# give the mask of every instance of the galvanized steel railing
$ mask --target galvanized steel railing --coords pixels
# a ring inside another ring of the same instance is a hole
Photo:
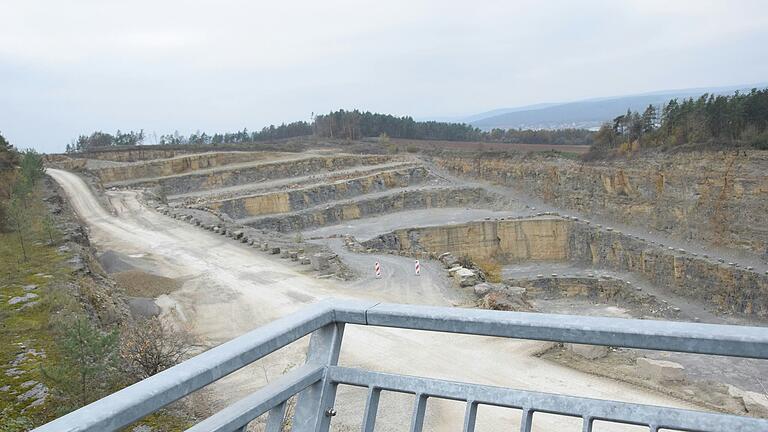
[[[522,410],[521,432],[530,432],[535,412],[557,414],[583,419],[583,431],[591,431],[596,420],[644,426],[655,432],[661,429],[714,432],[768,432],[768,420],[720,414],[527,391],[354,369],[337,365],[345,324],[375,326],[526,339],[768,359],[768,332],[765,328],[559,315],[521,313],[348,301],[324,301],[244,335],[36,429],[40,432],[60,431],[109,431],[123,427],[307,335],[312,334],[305,364],[192,427],[189,431],[243,431],[251,421],[268,412],[266,432],[279,432],[283,424],[288,399],[298,394],[291,430],[298,432],[328,432],[333,413],[337,386],[341,384],[367,388],[368,392],[362,427],[363,432],[373,432],[381,391],[415,394],[410,431],[422,431],[428,399],[446,399],[466,402],[463,431],[474,431],[479,405],[507,407]]]

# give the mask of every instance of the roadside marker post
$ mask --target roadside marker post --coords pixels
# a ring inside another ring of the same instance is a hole
[[[375,275],[377,279],[381,278],[381,267],[379,262],[377,260],[375,263]]]
[[[415,260],[415,274],[416,276],[420,276],[420,264],[419,260]]]

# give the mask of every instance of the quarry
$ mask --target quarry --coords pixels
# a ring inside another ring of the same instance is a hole
[[[768,315],[768,182],[765,152],[746,150],[638,156],[639,160],[582,161],[546,152],[507,153],[459,151],[384,153],[372,146],[334,143],[293,152],[162,148],[150,146],[47,156],[48,174],[55,180],[81,220],[105,272],[129,285],[139,278],[173,280],[173,288],[155,296],[129,296],[129,313],[166,315],[190,328],[201,351],[327,296],[388,302],[501,310],[727,324],[765,325]],[[445,375],[458,374],[470,380],[552,391],[578,391],[589,397],[606,397],[768,418],[767,365],[761,361],[572,344],[514,341],[499,346],[440,335],[427,338],[381,330],[364,336],[350,330],[347,342],[376,352],[380,360],[350,355],[345,361],[382,370]],[[291,368],[301,359],[302,346],[269,357],[216,383],[206,390],[212,409],[219,408],[270,381],[270,376]],[[463,411],[448,404],[440,404],[426,416],[434,431],[461,420]],[[472,355],[435,369],[425,350],[429,346],[446,358],[459,357],[482,345],[495,353],[482,358]],[[359,405],[333,419],[339,430],[359,424]],[[393,345],[397,337],[419,345],[424,352],[406,354]],[[544,431],[571,424],[555,415],[540,425]],[[353,389],[339,390],[339,401],[360,404]],[[522,376],[494,367],[514,362],[525,366]],[[396,431],[398,420],[394,414],[380,423]],[[399,401],[382,399],[380,406],[396,407]],[[574,382],[594,383],[586,391]],[[500,414],[497,422],[510,420],[510,414]]]

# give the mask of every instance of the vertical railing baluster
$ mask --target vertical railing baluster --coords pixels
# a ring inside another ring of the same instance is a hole
[[[331,418],[330,413],[333,409],[337,385],[329,380],[327,369],[323,379],[299,393],[293,420],[293,432],[328,432]],[[329,366],[337,364],[343,335],[344,323],[333,323],[315,331],[311,336],[306,363]]]
[[[474,432],[476,421],[478,405],[475,401],[469,400],[466,405],[465,415],[464,420],[464,425],[463,432]]]
[[[533,417],[534,411],[530,409],[524,408],[522,412],[521,424],[520,431],[523,432],[531,432],[532,424]]]
[[[583,418],[583,422],[582,431],[585,432],[592,432],[593,424],[594,419],[590,416],[584,416]]]
[[[427,400],[429,398],[425,395],[421,394],[416,394],[411,422],[410,432],[421,432],[423,428],[425,416]]]
[[[287,406],[287,402],[284,402],[279,405],[268,412],[268,416],[266,425],[265,432],[280,432],[283,424],[286,410]]]
[[[368,393],[364,414],[362,428],[362,432],[373,432],[375,424],[377,413],[381,390],[380,388],[370,387]]]

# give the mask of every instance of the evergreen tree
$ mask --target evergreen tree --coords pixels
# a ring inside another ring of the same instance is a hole
[[[107,333],[103,333],[85,318],[80,317],[67,326],[57,342],[61,357],[53,368],[44,370],[45,375],[54,381],[67,410],[90,403],[104,396],[110,392],[115,384],[118,374],[118,333],[114,331]]]

